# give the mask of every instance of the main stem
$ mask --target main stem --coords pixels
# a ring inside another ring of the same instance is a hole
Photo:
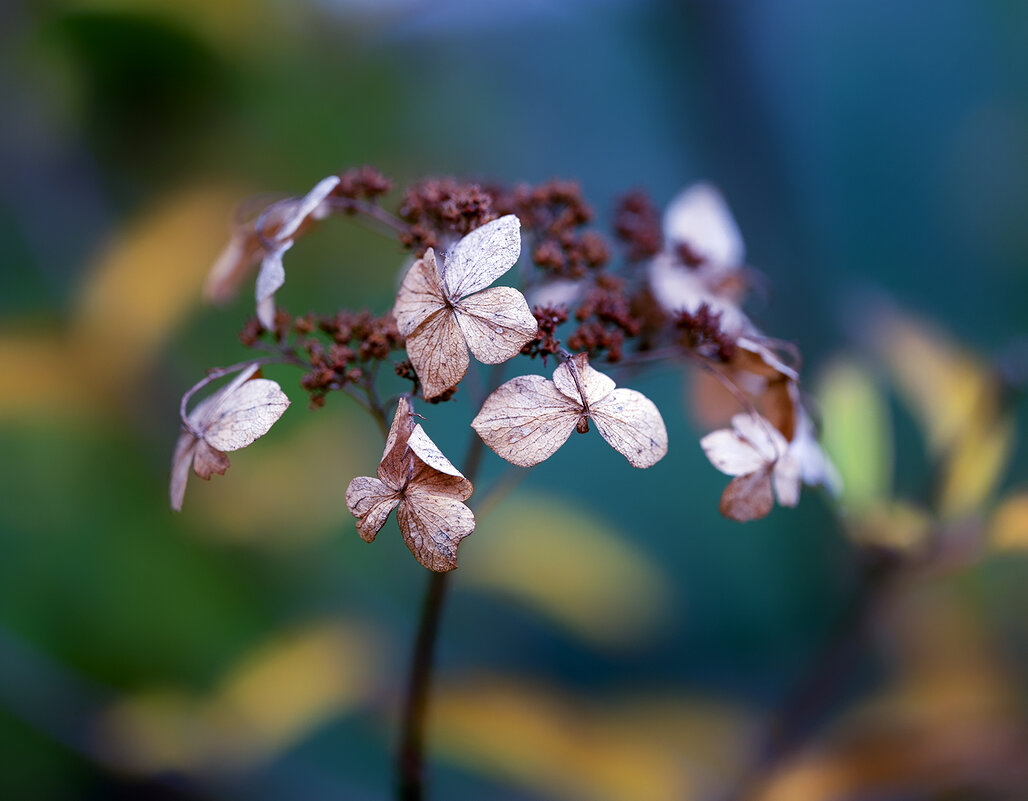
[[[448,585],[449,573],[432,572],[429,578],[422,605],[420,621],[412,658],[406,697],[403,709],[397,767],[398,775],[398,798],[402,801],[421,801],[424,797],[424,772],[425,731],[434,660],[435,645],[438,638],[439,625]],[[473,433],[465,463],[465,477],[474,482],[483,452],[483,441]]]

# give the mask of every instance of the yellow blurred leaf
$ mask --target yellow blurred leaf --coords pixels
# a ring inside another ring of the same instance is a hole
[[[99,258],[82,286],[69,331],[69,346],[75,349],[77,361],[90,383],[114,395],[124,393],[124,386],[144,369],[175,328],[198,306],[203,277],[229,235],[228,219],[243,193],[237,189],[221,187],[200,187],[167,200],[119,233]]]
[[[567,501],[535,493],[519,492],[480,519],[473,541],[466,554],[461,577],[464,586],[506,595],[559,622],[584,639],[597,644],[615,646],[634,642],[652,633],[671,601],[671,592],[665,576],[653,562],[601,519]]]
[[[859,513],[846,519],[847,531],[852,539],[860,544],[887,548],[908,553],[920,552],[928,546],[932,527],[932,518],[923,510],[901,501],[879,503],[864,509]]]
[[[890,495],[892,476],[892,432],[886,400],[874,379],[864,368],[853,362],[840,360],[828,368],[820,378],[818,396],[823,418],[822,444],[842,477],[842,503],[850,512],[859,513],[866,507],[882,501]]]
[[[95,409],[95,399],[90,386],[79,373],[74,360],[69,358],[65,342],[58,332],[37,330],[27,323],[22,330],[13,328],[0,332],[0,374],[6,378],[0,383],[0,421],[11,419],[69,417],[88,417]]]
[[[925,428],[929,446],[934,454],[940,454],[953,444],[973,422],[990,423],[997,417],[999,405],[998,386],[994,376],[978,358],[952,341],[947,335],[915,317],[892,310],[883,310],[873,320],[873,335],[877,351],[885,362],[899,391]]]
[[[989,500],[1003,476],[1012,452],[1015,435],[1013,420],[1007,417],[996,422],[980,420],[971,421],[962,431],[944,460],[939,495],[939,513],[944,518],[952,518],[968,514],[978,509]]]
[[[711,778],[712,766],[701,757],[690,763],[689,741],[702,741],[701,753],[736,753],[746,725],[738,714],[710,702],[697,703],[675,697],[614,700],[606,704],[572,700],[553,690],[495,678],[464,678],[459,685],[443,686],[432,706],[429,743],[445,760],[554,798],[588,801],[689,801]]]
[[[1028,492],[1022,492],[1004,499],[993,514],[989,523],[988,534],[989,541],[993,547],[1003,550],[1021,550],[1028,549]]]
[[[311,625],[283,633],[250,654],[231,670],[211,694],[195,695],[178,689],[160,688],[128,696],[109,709],[99,724],[99,735],[105,751],[127,769],[146,774],[173,770],[203,774],[236,770],[269,759],[321,725],[368,702],[378,691],[383,671],[380,644],[367,628],[354,623],[337,621]]]

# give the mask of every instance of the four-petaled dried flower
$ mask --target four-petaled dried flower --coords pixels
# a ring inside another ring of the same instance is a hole
[[[426,400],[440,395],[458,383],[465,374],[469,363],[468,348],[484,364],[498,364],[515,356],[537,334],[537,323],[524,297],[518,290],[508,287],[486,288],[517,262],[521,250],[520,222],[516,216],[508,215],[477,228],[457,242],[448,253],[441,271],[432,248],[408,270],[398,293],[394,314],[400,333],[405,336],[408,355],[421,382]]]
[[[738,414],[732,417],[732,429],[717,430],[703,437],[700,444],[712,464],[723,473],[734,477],[723,493],[720,504],[721,514],[739,521],[749,521],[766,516],[773,506],[772,484],[780,504],[784,506],[796,506],[799,498],[802,470],[797,454],[784,437],[766,418],[751,414]]]
[[[258,369],[258,365],[250,365],[241,371],[229,385],[198,404],[188,416],[174,451],[170,488],[170,500],[172,508],[177,511],[181,509],[190,466],[198,476],[208,481],[213,474],[224,474],[230,464],[227,452],[243,448],[265,434],[291,403],[277,383],[269,379],[253,378]]]
[[[463,503],[473,492],[472,485],[446,458],[429,438],[420,424],[415,425],[411,408],[406,398],[400,398],[376,477],[360,476],[351,481],[346,492],[346,502],[351,513],[358,518],[357,528],[364,540],[372,542],[392,510],[396,508],[399,527],[409,548],[423,566],[439,573],[457,568],[457,547],[460,541],[474,530],[475,520],[472,511]]]
[[[275,313],[274,294],[284,284],[285,276],[283,261],[284,253],[294,245],[294,236],[302,224],[309,218],[316,218],[321,215],[324,202],[340,182],[339,176],[333,175],[322,180],[304,197],[290,206],[269,243],[270,247],[263,258],[257,279],[255,293],[258,318],[265,329],[271,331],[275,330]]]
[[[503,384],[488,397],[472,424],[485,443],[500,456],[515,465],[526,467],[536,465],[555,453],[576,429],[581,433],[588,431],[588,421],[593,421],[606,441],[626,458],[633,466],[643,468],[652,466],[666,454],[668,443],[666,428],[658,409],[648,398],[633,389],[615,389],[614,380],[590,367],[586,354],[578,354],[557,367],[552,382],[538,375],[519,376]]]

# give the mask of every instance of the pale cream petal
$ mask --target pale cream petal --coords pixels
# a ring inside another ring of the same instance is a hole
[[[275,312],[274,295],[284,283],[285,277],[283,262],[284,253],[293,246],[293,240],[286,240],[267,253],[262,260],[256,284],[255,295],[257,306],[257,315],[263,327],[271,331],[274,327],[274,316]]]
[[[788,444],[780,432],[767,420],[760,416],[752,414],[737,414],[732,417],[733,428],[738,435],[750,443],[763,457],[765,463],[772,463],[786,452]]]
[[[622,388],[616,389],[590,408],[590,416],[603,438],[635,467],[644,468],[652,466],[666,455],[668,447],[668,438],[666,428],[659,411],[654,403],[641,393],[634,390]]]
[[[291,403],[276,382],[266,379],[251,379],[227,394],[214,411],[205,420],[202,430],[203,439],[218,451],[232,451],[245,447],[266,433]]]
[[[591,367],[586,354],[582,353],[574,356],[570,361],[562,363],[554,372],[553,381],[559,391],[567,397],[579,403],[586,402],[591,406],[610,394],[616,386],[615,382],[607,376]],[[582,392],[578,391],[580,383]]]
[[[798,504],[800,495],[801,475],[800,464],[791,450],[778,459],[774,466],[772,477],[776,496],[780,505],[784,506],[793,507]]]
[[[177,440],[173,457],[169,492],[171,508],[175,511],[181,511],[185,490],[198,439],[189,431],[183,431]]]
[[[427,399],[434,398],[457,384],[465,375],[469,362],[467,345],[451,310],[442,310],[429,317],[407,339],[406,346],[408,355],[422,386],[423,395]]]
[[[480,362],[487,364],[498,364],[516,356],[524,345],[535,337],[538,331],[538,324],[524,297],[518,290],[508,287],[495,287],[478,293],[459,302],[455,308],[457,321],[471,351]]]
[[[732,299],[712,291],[697,271],[680,266],[667,254],[660,254],[652,260],[650,266],[650,288],[658,303],[669,313],[685,311],[695,315],[705,303],[712,312],[719,313],[721,329],[731,337],[753,331],[754,327],[745,314]]]
[[[719,507],[721,515],[742,522],[758,519],[769,514],[774,504],[771,478],[768,470],[763,469],[756,472],[734,478],[725,489],[721,497]]]
[[[721,429],[705,436],[700,440],[700,444],[711,463],[720,471],[728,475],[735,476],[745,475],[762,468],[767,462],[763,455],[755,447],[732,430]]]
[[[698,183],[687,188],[674,197],[665,211],[663,225],[665,238],[671,247],[684,243],[697,255],[715,264],[731,267],[743,266],[745,259],[745,249],[742,237],[735,220],[720,192],[712,184]]]
[[[402,336],[407,337],[432,314],[447,307],[433,249],[429,248],[423,257],[414,263],[407,272],[401,284],[393,310],[398,329]]]
[[[515,465],[527,467],[537,464],[548,458],[565,442],[574,430],[582,412],[582,407],[559,392],[553,383],[540,376],[528,375],[515,378],[498,387],[486,400],[481,410],[472,422],[472,426],[487,445],[501,457]]]
[[[408,446],[420,460],[432,469],[449,475],[463,478],[463,474],[444,456],[435,444],[427,435],[422,426],[418,424],[414,428],[407,441]]]
[[[213,474],[223,475],[231,465],[229,458],[224,452],[214,449],[203,440],[199,440],[194,450],[193,467],[194,473],[204,480],[209,480]]]
[[[405,541],[413,554],[424,567],[437,572],[444,572],[457,568],[457,548],[461,540],[475,529],[474,515],[468,507],[459,501],[446,495],[439,495],[411,487],[397,510],[397,519]]]
[[[311,191],[290,208],[283,220],[281,227],[276,233],[276,237],[281,241],[292,237],[307,218],[313,215],[317,217],[321,216],[318,212],[323,201],[327,198],[340,182],[339,176],[333,175],[319,181]]]
[[[369,542],[373,541],[377,533],[384,524],[389,514],[399,503],[400,497],[397,493],[376,478],[361,476],[353,479],[348,486],[346,492],[346,502],[351,514],[358,518],[357,528],[363,539]]]
[[[474,230],[457,242],[447,254],[443,274],[443,282],[447,295],[452,302],[487,287],[507,271],[517,262],[521,252],[520,220],[514,215],[506,215]]]

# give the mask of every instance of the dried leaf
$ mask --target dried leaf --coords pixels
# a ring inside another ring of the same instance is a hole
[[[251,365],[240,372],[230,384],[199,404],[188,416],[188,428],[180,435],[173,455],[170,498],[172,508],[177,511],[181,509],[190,462],[196,475],[206,480],[214,474],[223,474],[229,466],[229,460],[225,453],[243,448],[265,434],[284,412],[290,402],[276,382],[266,379],[252,377],[258,369],[257,365]]]
[[[774,502],[772,491],[771,469],[763,468],[755,472],[734,478],[725,489],[720,500],[719,509],[722,515],[740,522],[745,522],[765,517],[772,510]]]
[[[407,339],[408,355],[421,382],[425,399],[435,398],[457,384],[465,375],[469,361],[468,347],[482,363],[497,364],[512,358],[537,333],[537,323],[522,294],[513,288],[501,287],[481,291],[513,266],[520,254],[520,222],[516,216],[508,215],[474,230],[454,245],[441,269],[431,248],[409,269],[402,282],[393,311],[400,331]]]
[[[419,425],[413,424],[413,413],[407,398],[400,398],[378,469],[378,478],[363,476],[354,478],[347,487],[346,498],[348,509],[358,519],[357,528],[364,540],[372,542],[394,507],[402,535],[409,548],[421,564],[429,569],[440,572],[457,568],[457,548],[461,540],[474,531],[475,521],[472,511],[463,503],[472,494],[473,486],[446,458]]]
[[[485,443],[501,457],[518,466],[533,466],[550,457],[568,438],[582,420],[594,420],[603,438],[635,467],[650,467],[666,455],[668,445],[666,429],[657,407],[640,393],[626,389],[616,390],[612,379],[590,367],[586,354],[580,354],[556,368],[552,382],[537,376],[521,376],[503,384],[488,397],[471,425]]]

